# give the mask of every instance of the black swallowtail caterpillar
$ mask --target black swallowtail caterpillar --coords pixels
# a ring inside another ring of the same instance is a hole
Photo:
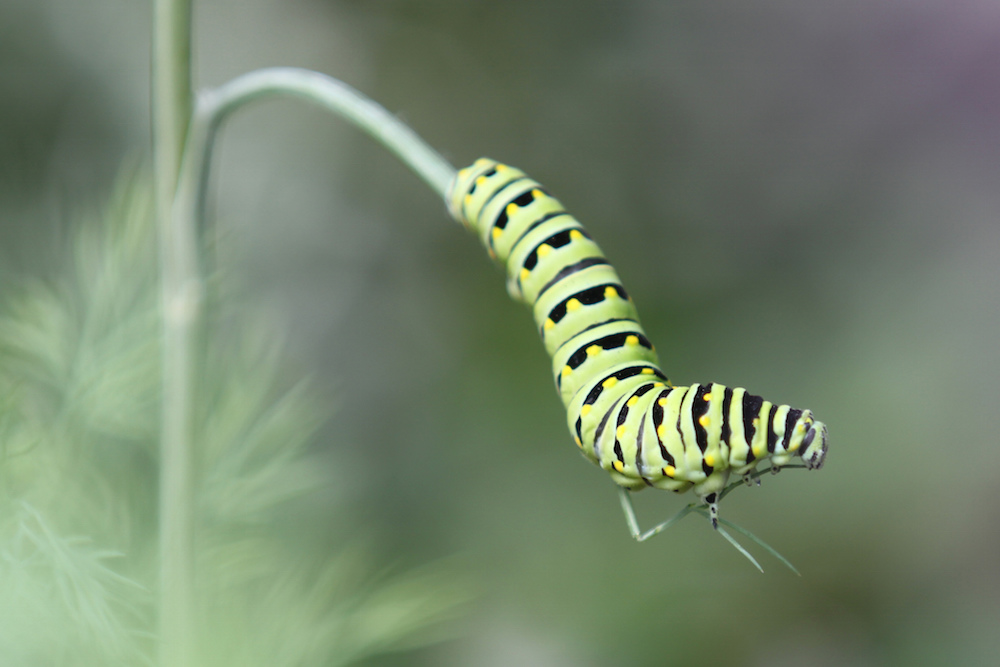
[[[680,493],[691,489],[707,506],[714,527],[718,528],[717,502],[732,473],[751,481],[759,464],[769,460],[773,472],[800,456],[807,469],[821,468],[828,446],[827,428],[808,411],[771,403],[742,389],[708,383],[675,388],[659,368],[656,352],[639,324],[637,312],[615,271],[580,223],[536,182],[517,169],[484,158],[457,173],[449,191],[448,204],[452,216],[477,233],[491,257],[506,267],[509,294],[531,307],[540,335],[552,360],[555,382],[567,411],[569,429],[582,454],[608,472],[616,484],[628,491],[650,486]],[[644,539],[666,525],[640,535],[627,493],[622,496],[634,538]]]

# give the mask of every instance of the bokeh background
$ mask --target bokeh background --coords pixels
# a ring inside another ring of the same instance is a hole
[[[207,87],[262,65],[300,65],[340,77],[398,114],[459,167],[484,154],[521,167],[555,193],[588,228],[616,265],[674,382],[718,381],[812,410],[829,425],[833,446],[821,472],[790,471],[728,497],[723,515],[757,533],[800,567],[801,579],[762,553],[765,575],[758,573],[700,520],[691,519],[641,546],[630,540],[610,480],[575,454],[528,311],[506,297],[501,273],[415,176],[351,127],[293,102],[267,102],[239,114],[225,130],[215,164],[212,204],[223,262],[244,284],[242,307],[284,331],[286,374],[309,375],[334,411],[315,444],[327,454],[323,475],[352,522],[377,545],[379,561],[413,566],[446,558],[478,594],[448,642],[372,662],[379,665],[884,665],[993,664],[1000,647],[1000,443],[995,426],[1000,366],[1000,4],[986,0],[856,3],[785,0],[692,2],[556,0],[489,2],[446,0],[206,0],[196,3],[196,81]],[[46,248],[66,232],[67,210],[105,198],[123,162],[148,156],[150,3],[137,0],[3,0],[0,6],[0,232],[4,277],[59,269]],[[684,499],[648,491],[636,498],[641,521],[648,526],[676,511]]]

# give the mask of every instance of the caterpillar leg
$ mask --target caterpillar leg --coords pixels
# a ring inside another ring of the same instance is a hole
[[[717,530],[719,529],[718,509],[718,496],[716,493],[712,493],[704,498],[705,503],[708,507],[709,515],[713,528]]]
[[[626,489],[619,487],[619,495],[621,503],[631,535],[636,541],[641,542],[661,532],[675,523],[691,512],[696,510],[696,505],[692,503],[681,509],[676,515],[665,521],[644,532],[640,530],[630,496],[630,492]]]

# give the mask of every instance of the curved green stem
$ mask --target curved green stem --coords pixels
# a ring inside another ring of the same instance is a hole
[[[232,112],[249,103],[268,97],[287,96],[300,98],[318,105],[348,121],[375,139],[407,165],[444,199],[455,168],[405,124],[381,106],[339,80],[317,72],[296,68],[266,68],[243,75],[215,89],[202,93],[198,98],[193,122],[204,135],[198,139],[204,142],[200,147],[189,142],[185,155],[185,171],[195,166],[194,161],[200,158],[201,182],[207,177],[207,164],[215,134],[219,126]]]
[[[270,97],[286,96],[299,98],[314,103],[347,120],[379,142],[408,166],[444,200],[456,169],[400,120],[376,103],[342,82],[321,73],[297,68],[266,68],[243,75],[215,89],[204,92],[198,96],[188,135],[170,223],[171,233],[165,244],[170,252],[170,270],[175,271],[174,290],[178,309],[187,310],[179,301],[195,303],[201,299],[202,280],[198,266],[197,235],[203,224],[205,193],[208,185],[211,157],[217,133],[223,121],[236,110],[252,102]]]

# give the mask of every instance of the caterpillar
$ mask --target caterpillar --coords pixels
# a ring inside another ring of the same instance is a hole
[[[508,293],[532,309],[538,330],[552,363],[555,384],[566,410],[569,430],[581,454],[606,471],[623,491],[623,501],[633,538],[645,539],[670,521],[643,535],[639,530],[626,492],[653,487],[681,493],[691,490],[707,508],[713,527],[718,528],[718,503],[732,475],[759,481],[758,466],[768,461],[774,473],[799,457],[804,468],[817,469],[823,465],[828,447],[827,429],[811,412],[769,402],[742,389],[710,383],[674,386],[659,368],[656,351],[640,325],[636,309],[617,274],[585,229],[543,187],[519,170],[484,157],[456,174],[446,199],[451,216],[478,235],[491,258],[506,268]]]

